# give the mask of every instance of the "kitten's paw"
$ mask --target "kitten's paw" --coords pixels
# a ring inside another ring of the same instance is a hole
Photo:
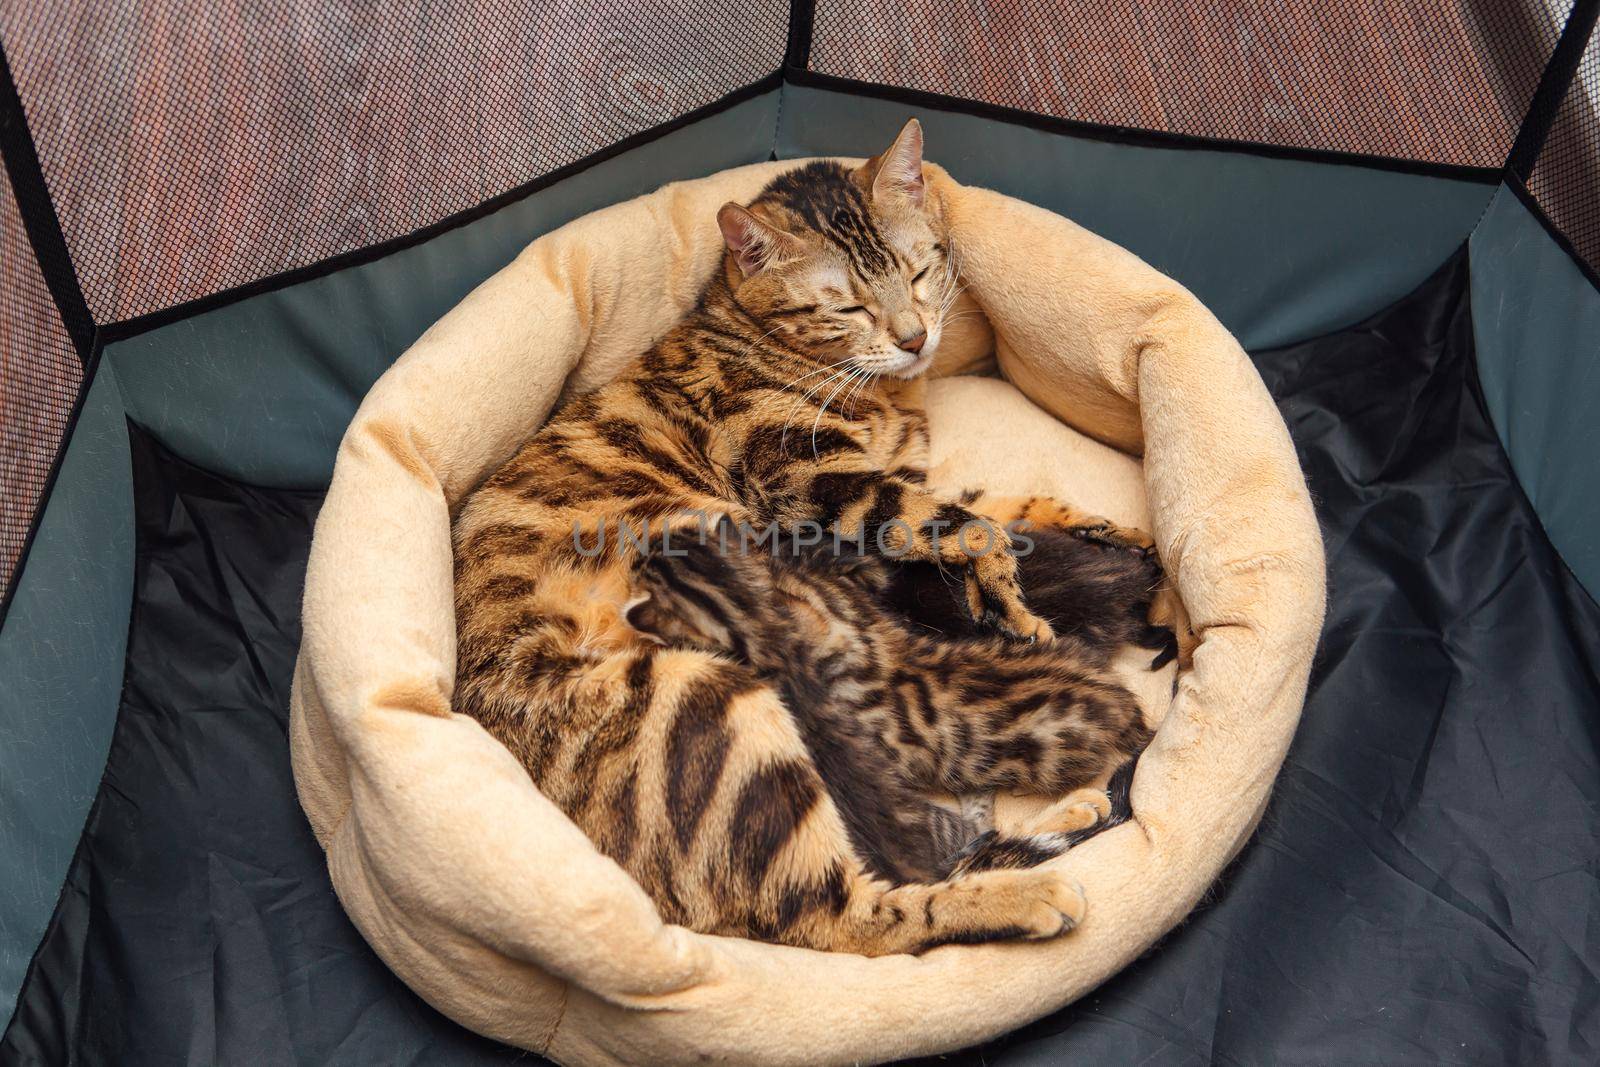
[[[1194,654],[1199,642],[1176,590],[1170,580],[1164,581],[1153,597],[1148,613],[1148,620],[1152,628],[1170,636],[1171,645],[1181,671],[1192,668]],[[1152,665],[1152,669],[1165,664],[1169,658],[1164,648],[1162,653]]]
[[[1110,797],[1103,789],[1083,788],[1074,791],[1059,799],[1025,822],[1016,832],[1026,836],[1045,836],[1059,834],[1074,834],[1098,825],[1110,817],[1112,810]]]
[[[1084,788],[1072,792],[1051,807],[1054,814],[1052,829],[1061,832],[1070,832],[1089,828],[1109,818],[1112,810],[1109,795],[1103,790]]]
[[[1054,640],[1055,634],[1049,623],[1029,610],[1023,602],[1020,586],[1016,579],[1014,558],[1004,557],[1011,565],[1008,571],[1002,564],[987,564],[981,559],[967,571],[966,586],[969,609],[975,621],[1010,638],[1031,643],[1048,643]]]

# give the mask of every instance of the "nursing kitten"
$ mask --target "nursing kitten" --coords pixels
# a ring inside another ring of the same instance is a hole
[[[1097,665],[1105,666],[1116,652],[1132,645],[1158,652],[1149,668],[1155,670],[1179,655],[1182,624],[1176,616],[1176,596],[1152,552],[1108,551],[1078,528],[1064,531],[1028,524],[1026,552],[1019,553],[1019,574],[1027,603],[1049,623],[1058,637],[1071,636]],[[934,564],[901,562],[892,569],[884,593],[887,604],[919,626],[948,637],[971,636],[986,632],[950,594],[950,580]],[[1040,502],[1035,499],[1004,505],[1022,515],[1033,515]],[[962,502],[984,511],[984,492],[963,493]]]
[[[1138,618],[1125,635],[1112,623],[1087,635],[1019,648],[991,635],[945,635],[896,609],[896,600],[953,601],[938,574],[917,575],[877,557],[809,552],[779,543],[771,552],[744,552],[726,524],[705,540],[648,558],[627,621],[665,645],[721,651],[752,667],[780,691],[856,850],[873,873],[895,884],[940,880],[965,871],[1034,865],[1069,848],[1108,813],[1106,793],[1085,788],[1142,750],[1150,736],[1135,697],[1104,667],[1122,637],[1151,637],[1145,617],[1162,573],[1153,560],[1084,544],[1059,531],[1029,531],[1036,552],[1023,557],[1023,587],[1035,609],[1070,615],[1082,606],[1072,572],[1132,595],[1105,603],[1109,616]],[[1020,789],[1063,798],[1010,835],[994,835],[986,800],[997,789]],[[931,793],[968,793],[959,814],[930,799]],[[1057,566],[1048,573],[1026,565],[1036,554]],[[1059,600],[1040,599],[1031,578]]]
[[[622,537],[589,552],[603,529],[698,526],[707,514],[748,526],[893,529],[884,547],[950,569],[974,618],[1019,638],[1049,641],[1051,628],[1024,604],[1005,534],[975,559],[947,531],[979,518],[972,509],[925,488],[927,433],[919,376],[931,361],[958,288],[940,205],[923,187],[920,128],[912,121],[888,151],[856,169],[820,161],[779,176],[747,208],[728,203],[717,213],[728,251],[691,313],[614,382],[569,404],[463,502],[454,526],[458,654],[456,707],[476,718],[524,764],[536,785],[646,890],[666,921],[706,931],[872,955],[919,950],[941,943],[1056,936],[1082,917],[1083,896],[1063,875],[1049,869],[985,871],[933,883],[895,884],[873,873],[855,847],[781,693],[746,663],[706,649],[662,647],[625,621],[639,561]],[[1149,539],[1054,503],[1035,503],[1045,525],[1078,527],[1086,537],[1147,552]],[[1003,507],[985,507],[998,526],[1017,516]],[[851,403],[831,404],[849,385]]]

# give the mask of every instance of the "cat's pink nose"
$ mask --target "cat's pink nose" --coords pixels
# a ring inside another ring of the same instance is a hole
[[[925,344],[928,335],[924,328],[919,327],[915,332],[907,336],[897,339],[898,346],[904,350],[914,353],[919,353]]]

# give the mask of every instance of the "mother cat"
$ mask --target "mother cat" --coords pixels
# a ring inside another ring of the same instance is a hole
[[[868,871],[778,692],[746,665],[710,650],[654,644],[628,623],[641,561],[617,531],[651,522],[686,529],[718,517],[751,528],[868,530],[867,546],[960,570],[971,615],[1020,640],[1049,641],[1051,628],[1025,606],[1002,525],[1016,518],[1067,527],[1109,544],[1148,550],[1148,541],[1055,503],[1023,500],[984,508],[994,539],[976,556],[954,532],[980,515],[925,488],[927,441],[921,382],[958,289],[939,204],[924,191],[920,128],[913,119],[889,150],[856,169],[816,162],[779,177],[747,208],[726,204],[717,215],[728,253],[689,316],[613,383],[568,405],[463,503],[455,528],[459,708],[477,718],[522,761],[539,787],[647,890],[667,920],[702,930],[871,955],[921,950],[941,943],[1053,937],[1080,919],[1085,905],[1077,888],[1052,869],[989,870],[930,884],[891,884]]]

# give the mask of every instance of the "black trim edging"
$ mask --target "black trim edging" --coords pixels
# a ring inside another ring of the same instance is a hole
[[[1541,77],[1504,167],[1507,176],[1524,183],[1529,179],[1543,147],[1561,112],[1563,103],[1575,78],[1600,11],[1600,0],[1575,0],[1565,26]]]
[[[69,448],[74,436],[100,363],[103,345],[97,338],[92,344],[82,375],[82,379],[72,408],[58,442],[49,472],[35,501],[29,527],[0,599],[0,630],[2,630],[23,578],[27,561],[41,526]]]
[[[789,26],[784,64],[785,70],[804,69],[808,68],[812,43],[815,8],[815,0],[790,0]]]
[[[6,54],[0,46],[0,149],[16,207],[38,268],[80,362],[81,375],[73,405],[56,445],[49,471],[34,499],[27,532],[0,590],[0,628],[4,627],[62,468],[98,368],[103,343],[85,299],[43,172]]]

